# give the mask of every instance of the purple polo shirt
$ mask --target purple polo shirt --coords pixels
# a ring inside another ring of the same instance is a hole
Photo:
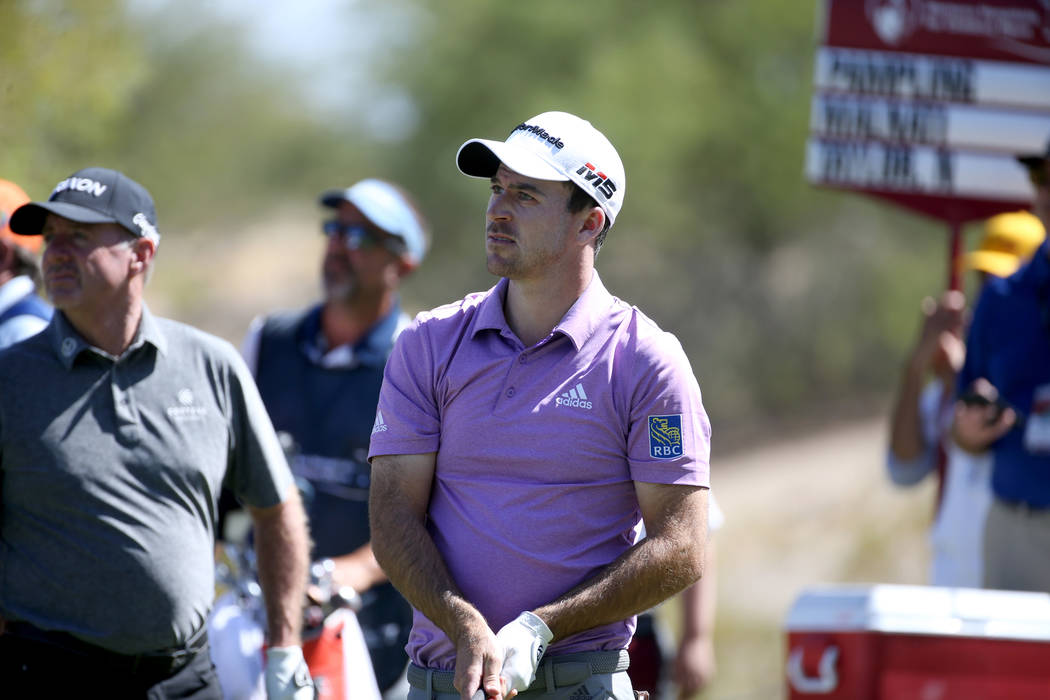
[[[507,279],[489,290],[421,314],[400,336],[386,367],[369,455],[437,453],[427,527],[458,586],[496,631],[519,614],[553,600],[601,570],[632,546],[641,516],[633,481],[709,487],[710,427],[696,379],[680,343],[635,308],[607,293],[596,272],[589,286],[548,337],[527,349],[509,328],[503,312]],[[456,650],[443,631],[416,610],[407,652],[417,666],[454,669]],[[547,654],[627,648],[634,626],[633,618],[554,641]]]

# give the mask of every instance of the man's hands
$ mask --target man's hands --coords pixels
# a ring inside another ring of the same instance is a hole
[[[933,371],[938,374],[949,372],[955,374],[961,370],[965,359],[965,345],[962,339],[963,331],[963,315],[965,307],[965,298],[961,291],[949,290],[938,300],[928,297],[923,299],[921,306],[923,321],[919,341],[913,353],[912,362],[925,371]]]
[[[1016,411],[1000,403],[998,390],[984,378],[979,378],[956,405],[952,433],[953,439],[964,450],[971,453],[981,453],[1013,427],[1017,420]]]
[[[715,675],[716,666],[713,640],[709,637],[696,636],[691,638],[682,640],[675,661],[673,671],[673,679],[679,690],[679,698],[684,699],[691,698],[702,690]]]
[[[504,654],[499,641],[481,616],[477,613],[476,618],[465,624],[455,639],[457,654],[453,684],[459,690],[462,700],[479,700],[479,696],[499,699],[507,696],[508,690],[505,680],[500,677]]]
[[[551,631],[541,618],[527,611],[521,613],[517,618],[503,627],[496,635],[497,642],[503,647],[504,659],[501,675],[506,679],[509,690],[523,692],[535,679],[537,668],[553,636]]]
[[[289,646],[287,647],[272,647],[267,650],[267,661],[265,673],[265,684],[268,700],[315,700],[314,685],[300,646]]]
[[[480,616],[466,625],[457,639],[457,657],[453,682],[464,700],[478,700],[475,690],[490,699],[512,698],[527,688],[535,680],[536,670],[553,635],[542,619],[530,612],[524,612],[494,635]]]

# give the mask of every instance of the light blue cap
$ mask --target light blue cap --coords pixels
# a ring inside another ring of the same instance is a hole
[[[415,209],[400,190],[392,184],[376,179],[365,179],[346,189],[326,191],[320,198],[321,205],[336,208],[342,200],[351,203],[370,221],[382,230],[403,240],[407,249],[406,256],[415,264],[421,263],[425,255],[427,247],[427,240],[422,223]]]

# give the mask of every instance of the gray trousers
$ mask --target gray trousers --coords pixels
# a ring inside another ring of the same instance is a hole
[[[521,700],[567,700],[571,697],[579,698],[586,697],[592,700],[634,700],[635,696],[626,670],[629,662],[626,650],[606,652],[591,652],[568,654],[544,658],[539,665],[535,682],[516,697]],[[460,696],[452,684],[453,672],[422,668],[411,663],[407,672],[410,686],[408,700],[457,700]]]
[[[988,512],[985,527],[983,548],[984,564],[983,587],[995,589],[1043,592],[1050,592],[1050,513],[1050,509],[1031,509],[1026,506],[1006,503],[998,498],[994,498]]]

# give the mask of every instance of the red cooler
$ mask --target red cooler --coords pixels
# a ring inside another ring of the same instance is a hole
[[[789,699],[820,698],[832,700],[1050,700],[1050,594],[1038,593],[885,584],[824,586],[807,589],[795,600],[787,619],[787,686]]]

